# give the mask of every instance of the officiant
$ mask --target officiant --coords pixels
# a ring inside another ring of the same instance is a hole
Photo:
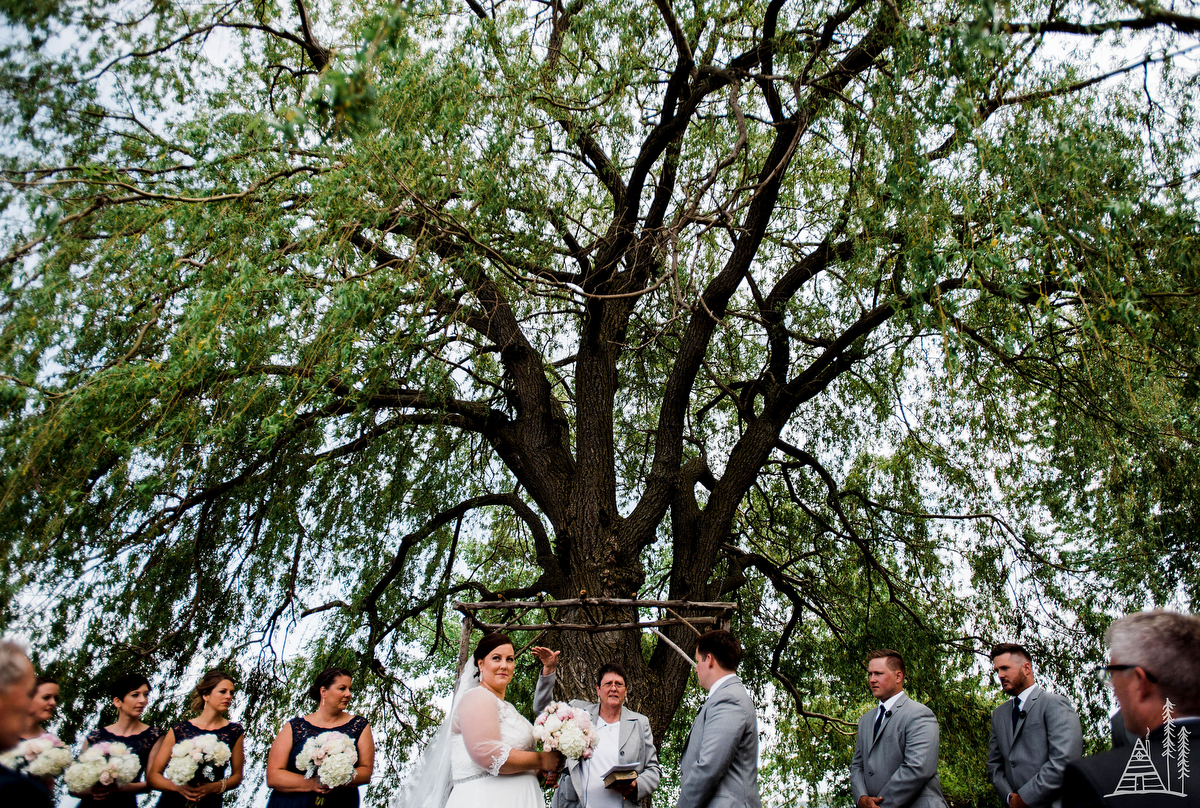
[[[586,710],[597,729],[598,743],[590,760],[568,761],[552,802],[552,808],[635,808],[658,787],[662,775],[648,717],[625,707],[627,677],[623,668],[614,662],[600,667],[596,677],[596,702],[573,700],[570,706]],[[538,714],[552,701],[560,652],[535,646],[531,650],[544,666],[535,690],[534,711]]]

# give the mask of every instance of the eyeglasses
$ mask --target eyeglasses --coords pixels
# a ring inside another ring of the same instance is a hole
[[[1103,681],[1107,682],[1111,681],[1112,673],[1141,668],[1148,681],[1157,684],[1158,680],[1153,674],[1142,666],[1133,664],[1110,664],[1096,669],[1097,676]]]

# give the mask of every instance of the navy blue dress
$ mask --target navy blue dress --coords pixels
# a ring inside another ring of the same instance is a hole
[[[153,727],[149,727],[140,733],[130,736],[119,736],[104,728],[99,728],[87,734],[87,743],[89,747],[101,743],[121,743],[128,747],[141,760],[141,768],[135,782],[141,780],[149,763],[149,754],[155,742],[165,734],[163,730]],[[137,793],[114,793],[105,799],[97,800],[89,796],[80,798],[79,808],[137,808]]]
[[[356,716],[340,726],[327,728],[317,727],[301,717],[291,719],[292,744],[288,759],[287,770],[302,775],[306,774],[297,767],[296,760],[306,741],[325,732],[339,732],[350,737],[356,743],[368,725],[367,720],[361,716]],[[266,808],[310,808],[315,805],[317,794],[312,792],[298,793],[286,793],[273,790]],[[341,786],[324,795],[323,808],[357,808],[360,803],[358,786]]]
[[[233,749],[235,743],[244,733],[244,728],[240,723],[232,722],[217,730],[204,730],[197,727],[188,720],[171,727],[174,733],[174,743],[207,734],[212,734]],[[157,804],[158,808],[218,808],[223,805],[224,794],[212,794],[195,803],[189,803],[181,794],[174,792],[163,792]],[[214,767],[213,783],[227,776],[228,764],[219,768]]]

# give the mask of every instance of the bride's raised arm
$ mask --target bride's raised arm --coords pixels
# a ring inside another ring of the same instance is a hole
[[[555,771],[558,767],[562,757],[556,752],[538,752],[515,749],[502,741],[500,729],[499,699],[485,688],[477,688],[464,695],[455,712],[455,729],[461,733],[468,754],[476,764],[494,776],[541,770]]]

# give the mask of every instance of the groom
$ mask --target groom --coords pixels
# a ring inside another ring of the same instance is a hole
[[[681,764],[679,808],[762,808],[757,783],[758,730],[754,704],[735,672],[742,656],[740,644],[731,632],[721,629],[702,634],[698,639],[695,652],[697,679],[708,695],[694,722],[683,752]]]

